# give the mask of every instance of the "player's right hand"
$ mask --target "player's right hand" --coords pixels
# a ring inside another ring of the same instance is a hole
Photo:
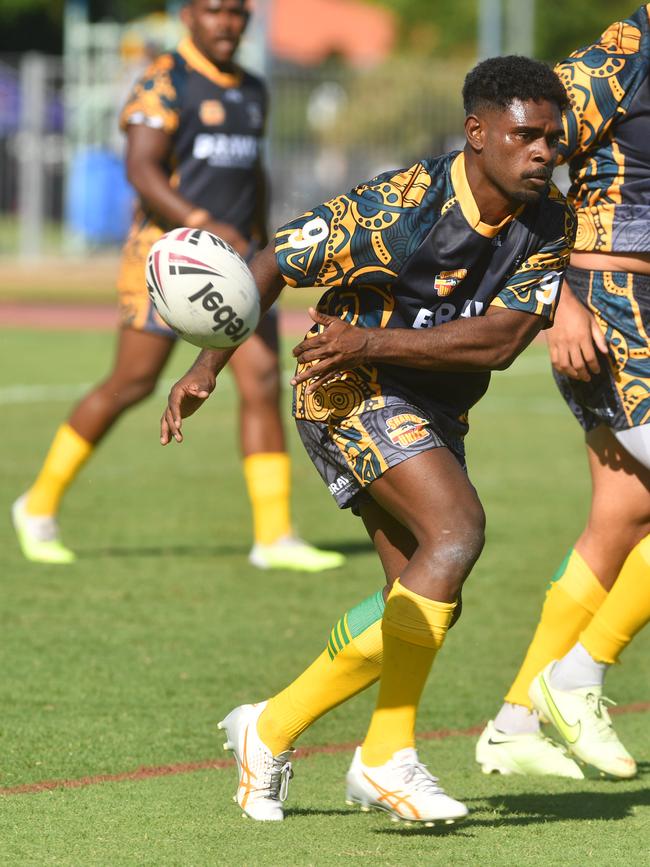
[[[183,441],[182,429],[182,419],[191,415],[198,409],[214,390],[216,379],[216,375],[211,371],[201,368],[200,370],[190,369],[172,388],[168,397],[168,404],[161,418],[160,431],[160,441],[162,445],[166,445],[173,439],[179,443]]]
[[[212,220],[205,224],[203,228],[212,233],[220,237],[232,246],[241,257],[246,258],[249,252],[250,247],[250,243],[236,228],[229,224]]]
[[[565,280],[557,310],[553,327],[546,332],[546,336],[551,362],[557,372],[574,379],[589,381],[592,374],[600,373],[600,364],[598,358],[598,351],[606,356],[608,352],[607,342],[594,316],[575,296]]]

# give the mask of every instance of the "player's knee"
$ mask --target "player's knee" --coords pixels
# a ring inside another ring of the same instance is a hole
[[[240,386],[240,398],[244,405],[256,406],[265,404],[274,405],[278,403],[280,390],[280,379],[277,367],[270,367],[252,372]]]
[[[429,539],[429,547],[432,571],[437,580],[444,580],[450,593],[460,592],[461,587],[479,557],[485,542],[485,515],[479,503],[476,508],[471,508],[438,527],[436,533]]]
[[[450,573],[459,577],[461,584],[467,576],[478,559],[485,543],[485,530],[484,526],[476,524],[458,528],[442,537],[437,552],[437,559],[441,559],[448,564]]]
[[[126,381],[112,379],[107,382],[104,389],[110,396],[112,401],[120,406],[121,409],[126,409],[137,404],[152,394],[155,389],[157,382],[157,378],[145,377],[135,377]]]

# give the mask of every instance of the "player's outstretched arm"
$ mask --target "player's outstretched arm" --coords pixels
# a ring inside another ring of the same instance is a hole
[[[187,373],[176,382],[169,393],[167,406],[161,418],[160,429],[160,443],[165,446],[173,439],[179,443],[183,441],[182,420],[195,412],[211,394],[215,387],[217,377],[232,355],[236,348],[225,350],[202,350]],[[278,297],[284,285],[284,281],[276,261],[273,244],[268,244],[253,260],[250,267],[260,294],[260,306],[262,315],[268,310]]]
[[[397,329],[359,328],[310,308],[312,320],[324,328],[321,333],[306,339],[294,348],[293,353],[300,363],[312,365],[292,378],[293,385],[310,380],[308,391],[312,391],[340,371],[366,364],[384,363],[424,370],[458,372],[499,370],[507,368],[538,333],[544,321],[541,317],[530,313],[491,306],[484,317],[462,318],[428,329]]]
[[[606,355],[608,351],[606,340],[598,325],[594,316],[577,300],[565,278],[553,326],[546,335],[552,365],[560,373],[575,379],[589,381],[592,374],[596,374],[600,371],[597,350]]]

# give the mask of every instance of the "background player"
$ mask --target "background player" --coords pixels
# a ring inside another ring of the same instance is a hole
[[[382,563],[388,586],[346,613],[332,630],[327,649],[297,680],[267,702],[235,708],[221,724],[241,771],[237,800],[248,815],[263,820],[283,819],[281,802],[291,773],[290,754],[295,740],[316,718],[380,679],[378,702],[362,747],[356,751],[347,779],[349,800],[389,811],[398,819],[453,822],[467,814],[466,806],[448,797],[417,758],[414,733],[417,707],[430,667],[456,614],[461,586],[482,551],[485,514],[465,471],[463,437],[467,430],[467,412],[487,389],[491,370],[506,367],[550,320],[575,231],[573,215],[549,181],[555,161],[566,94],[556,75],[544,65],[524,58],[508,57],[485,61],[468,75],[464,88],[466,145],[464,151],[421,161],[405,171],[387,173],[318,207],[278,230],[275,241],[251,263],[266,308],[285,285],[326,287],[312,331],[294,351],[298,359],[294,413],[304,445],[339,506],[360,513]],[[161,442],[182,441],[181,419],[195,411],[211,392],[229,352],[203,351],[187,374],[173,387],[161,425]]]
[[[266,244],[266,183],[260,153],[267,109],[267,97],[263,82],[232,62],[249,16],[244,0],[194,0],[185,4],[181,16],[190,33],[174,53],[160,55],[136,85],[122,113],[121,124],[127,133],[127,174],[140,195],[140,205],[123,252],[119,283],[121,322],[116,359],[110,376],[85,396],[58,431],[39,474],[29,491],[13,505],[13,518],[23,552],[29,560],[56,563],[72,562],[75,555],[60,542],[56,516],[62,496],[93,450],[123,412],[152,393],[175,344],[175,335],[156,314],[147,294],[143,271],[150,246],[167,230],[181,225],[210,230],[227,240],[241,255],[249,257],[257,246]],[[252,506],[255,542],[249,560],[260,568],[289,568],[314,571],[342,565],[341,554],[316,549],[293,535],[289,505],[290,467],[279,410],[278,335],[276,314],[272,310],[262,321],[255,335],[237,351],[230,364],[240,397],[240,437],[247,486]]]
[[[605,672],[650,618],[650,261],[650,32],[649,5],[641,7],[630,19],[612,24],[595,44],[579,50],[556,67],[571,99],[560,153],[569,164],[572,183],[570,197],[577,207],[578,227],[576,245],[566,277],[554,328],[546,335],[559,388],[584,429],[592,484],[589,520],[549,588],[538,628],[525,660],[494,722],[489,723],[477,746],[476,759],[488,771],[582,777],[581,767],[541,735],[538,710],[552,723],[573,754],[606,774],[621,778],[635,775],[637,765],[613,731],[602,692]]]

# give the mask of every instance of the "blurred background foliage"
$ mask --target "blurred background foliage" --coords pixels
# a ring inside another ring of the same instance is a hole
[[[476,52],[476,41],[478,0],[366,0],[391,10],[396,14],[400,35],[397,48],[399,53],[448,58],[473,58]],[[620,19],[632,13],[640,4],[621,0],[536,0],[535,56],[551,61],[556,60],[589,41],[602,30],[602,22]],[[24,51],[30,49],[58,53],[62,51],[62,25],[64,0],[2,0],[0,7],[0,51]],[[160,0],[88,0],[91,20],[111,19],[126,21],[166,7]],[[504,4],[505,15],[517,7],[517,3]]]
[[[473,57],[475,53],[478,15],[478,0],[369,0],[376,4],[393,10],[398,17],[401,37],[400,44],[402,49],[439,57]],[[537,0],[535,20],[535,56],[550,61],[561,59],[579,46],[586,44],[602,31],[602,22],[619,20],[632,14],[641,4],[628,0]],[[517,8],[517,2],[503,2],[505,16]]]

